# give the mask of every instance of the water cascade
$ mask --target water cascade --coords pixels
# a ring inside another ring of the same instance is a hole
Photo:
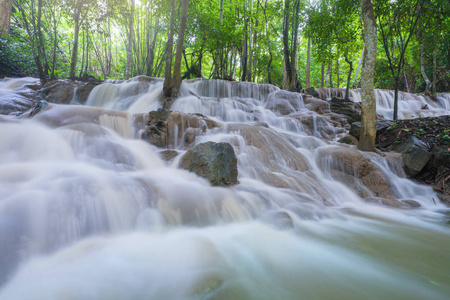
[[[437,97],[438,102],[433,100],[429,97],[421,94],[415,94],[399,91],[398,95],[399,99],[398,98],[399,119],[408,119],[422,117],[429,117],[445,115],[449,115],[450,102],[450,98],[449,94],[442,94]],[[390,90],[385,90],[375,89],[375,93],[377,104],[377,113],[381,115],[386,119],[393,119],[394,99],[394,91]],[[360,89],[350,90],[351,99],[355,102],[361,102],[361,96]]]
[[[330,112],[326,101],[280,90],[274,86],[211,80],[185,81],[182,86],[182,96],[174,102],[169,119],[168,146],[158,147],[138,138],[145,135],[148,112],[162,107],[158,100],[163,81],[143,78],[121,83],[111,82],[95,87],[85,105],[66,105],[50,104],[30,119],[26,112],[19,117],[0,115],[0,300],[15,299],[259,299],[447,299],[450,294],[450,252],[449,209],[440,203],[432,188],[416,184],[405,177],[399,157],[360,152],[354,147],[335,142],[348,128],[346,121]],[[238,160],[238,184],[228,187],[212,186],[208,180],[178,167],[180,159],[189,148],[208,141],[231,143]],[[167,161],[161,158],[167,149],[176,151],[175,158]],[[420,208],[411,208],[406,200],[420,204]],[[14,87],[2,87],[2,91],[13,93]]]

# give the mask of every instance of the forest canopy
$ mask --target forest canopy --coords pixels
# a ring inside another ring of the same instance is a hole
[[[187,23],[183,41],[181,71],[182,79],[202,77],[268,83],[295,90],[310,87],[358,87],[362,54],[364,48],[363,29],[359,0],[190,0],[187,12]],[[45,79],[69,78],[78,79],[124,79],[139,75],[163,77],[168,53],[175,50],[181,16],[182,1],[174,0],[174,41],[170,44],[171,1],[163,0],[0,0],[2,10],[0,14],[0,76],[35,76]],[[374,87],[384,89],[397,89],[413,92],[435,92],[450,91],[450,2],[446,0],[373,0],[378,29],[378,46]]]

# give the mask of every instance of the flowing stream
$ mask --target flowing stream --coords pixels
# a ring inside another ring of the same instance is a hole
[[[43,299],[50,300],[71,299],[268,299],[346,299],[450,299],[450,210],[440,203],[431,187],[419,185],[405,178],[399,157],[358,152],[355,147],[334,142],[346,131],[344,124],[333,114],[320,112],[323,103],[267,85],[209,80],[196,80],[183,82],[182,95],[172,106],[173,114],[195,113],[207,116],[219,126],[199,132],[191,144],[186,142],[188,129],[183,122],[175,123],[172,148],[180,154],[168,162],[161,158],[162,150],[138,138],[145,129],[145,114],[161,107],[158,99],[162,89],[161,80],[134,80],[122,83],[106,83],[94,88],[85,104],[49,105],[33,117],[0,115],[0,300]],[[178,168],[180,158],[191,146],[208,141],[231,143],[238,159],[239,183],[231,187],[214,187],[205,179]],[[420,208],[394,208],[381,205],[378,200],[389,196],[392,201],[413,200],[421,204]],[[0,92],[11,94],[16,86],[0,82]],[[442,96],[441,110],[445,110],[446,96]]]

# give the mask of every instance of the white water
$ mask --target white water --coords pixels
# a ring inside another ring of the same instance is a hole
[[[413,94],[399,91],[398,110],[399,110],[398,119],[408,119],[422,117],[429,117],[445,115],[449,115],[450,103],[450,98],[449,94],[442,94],[437,96],[438,102],[432,100],[428,97],[418,94]],[[375,89],[376,102],[377,108],[377,113],[381,115],[386,119],[393,119],[394,99],[394,91]],[[354,102],[361,102],[361,96],[359,88],[358,90],[351,90],[350,93],[351,97]]]
[[[158,157],[161,150],[143,141],[132,139],[140,128],[132,128],[133,114],[160,107],[156,97],[162,89],[159,82],[143,87],[136,82],[98,86],[87,102],[100,108],[64,105],[52,105],[32,119],[0,122],[0,299],[322,299],[447,299],[450,294],[450,233],[444,208],[431,188],[417,185],[405,178],[398,161],[373,154],[360,154],[352,148],[316,136],[337,137],[340,131],[327,117],[306,109],[302,99],[279,92],[275,87],[217,81],[194,81],[183,84],[183,97],[174,103],[173,111],[202,113],[220,122],[222,127],[209,130],[195,140],[195,144],[207,141],[232,143],[238,158],[239,184],[229,188],[213,187],[204,179],[176,167],[178,159],[168,164]],[[397,199],[415,200],[423,206],[419,209],[394,209],[366,203],[360,196],[373,196],[352,162],[340,157],[342,152],[359,159],[367,156],[389,182]],[[281,115],[280,104],[297,111],[288,115]],[[186,150],[181,143],[175,143],[181,153]]]

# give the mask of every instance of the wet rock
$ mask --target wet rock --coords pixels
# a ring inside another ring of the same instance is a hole
[[[320,114],[330,113],[330,104],[326,101],[315,98],[309,97],[305,97],[304,101],[305,105],[305,109],[306,108],[309,110],[314,111]]]
[[[351,122],[351,127],[349,131],[349,134],[359,139],[361,130],[361,122],[353,122],[352,124]]]
[[[437,195],[440,201],[449,207],[450,207],[450,194],[446,194],[442,192],[437,192]]]
[[[315,98],[320,98],[320,95],[319,94],[314,87],[310,87],[306,89],[305,88],[305,92]]]
[[[370,190],[376,198],[395,199],[395,194],[388,180],[380,170],[374,165],[370,159],[354,149],[345,147],[327,147],[319,150],[317,157],[318,165],[325,171],[339,171],[349,175],[356,179],[356,184],[359,182]],[[360,193],[361,196],[366,197],[365,193],[361,195],[361,189],[357,185],[353,185],[355,192]],[[337,173],[330,172],[334,179],[346,183],[342,181],[344,177],[332,175]]]
[[[405,171],[408,176],[413,176],[419,173],[425,166],[429,161],[432,155],[427,149],[427,145],[415,137],[411,136],[398,147],[396,151],[402,154],[403,163]]]
[[[207,142],[198,145],[186,152],[186,153],[181,159],[179,167],[195,173],[200,176],[209,180],[213,186],[229,186],[237,183],[238,170],[237,167],[237,159],[232,146],[228,143],[224,143]]]
[[[402,202],[395,199],[391,199],[375,197],[370,198],[369,196],[369,198],[365,198],[365,202],[366,201],[370,203],[375,203],[380,204],[384,206],[395,208],[404,208],[411,207],[411,205]]]
[[[298,111],[304,107],[303,99],[300,94],[294,92],[290,92],[285,90],[280,90],[272,93],[265,104],[266,108],[275,112],[277,112],[282,115],[287,115]]]
[[[329,102],[330,104],[330,110],[335,113],[345,116],[347,119],[349,124],[351,124],[355,122],[360,122],[361,120],[361,104],[336,98],[331,98],[333,99]]]
[[[40,100],[36,105],[31,111],[28,116],[31,117],[32,117],[44,110],[48,107],[49,103],[43,100]]]
[[[387,128],[393,124],[393,122],[389,120],[378,120],[377,123],[377,137]],[[361,128],[361,122],[352,122],[351,125],[349,132],[350,134],[358,139],[359,139]]]
[[[40,97],[45,100],[52,103],[61,104],[68,104],[74,99],[81,104],[85,103],[90,93],[95,86],[99,84],[99,82],[85,82],[75,81],[66,79],[64,80],[60,80],[48,81],[38,92]],[[76,94],[74,95],[76,87],[77,89]]]
[[[349,134],[346,135],[337,141],[340,143],[342,143],[352,145],[357,145],[359,143],[358,139],[353,136]]]
[[[430,160],[426,166],[426,169],[430,172],[432,172],[438,176],[438,175],[445,172],[445,166],[450,167],[450,156],[448,150],[443,147],[438,146],[434,144],[430,150],[430,151],[432,155]]]
[[[148,116],[148,122],[143,133],[141,134],[141,138],[158,147],[167,147],[172,148],[181,146],[182,147],[190,147],[198,136],[203,134],[206,130],[219,126],[217,122],[213,121],[202,115],[198,114],[187,114],[178,112],[174,112],[160,108],[159,110],[150,112]]]
[[[342,128],[340,120],[336,120],[333,115],[329,114],[324,115],[312,114],[308,114],[299,113],[290,116],[301,122],[304,127],[304,132],[310,135],[322,138],[330,139],[334,139],[337,134],[345,132],[344,128]]]
[[[161,158],[165,161],[170,161],[177,157],[179,153],[177,151],[173,150],[163,150],[165,151],[161,151],[160,154]]]
[[[400,201],[410,206],[411,207],[416,208],[421,207],[420,203],[414,200],[402,200]]]

